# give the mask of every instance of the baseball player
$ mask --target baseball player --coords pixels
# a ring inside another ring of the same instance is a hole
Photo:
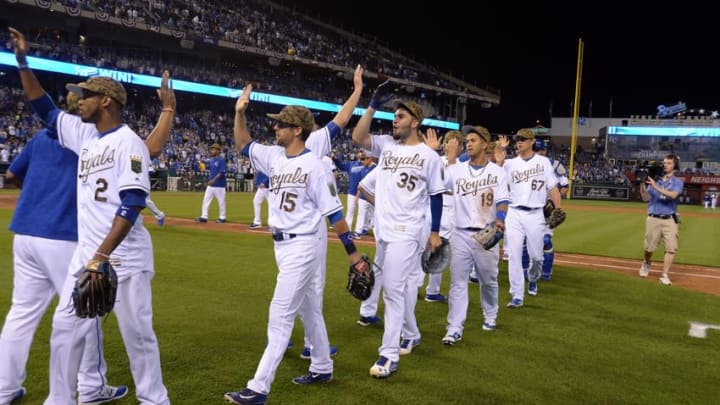
[[[385,320],[382,344],[379,349],[379,358],[370,369],[370,375],[377,378],[388,377],[397,370],[400,354],[410,353],[420,342],[420,335],[413,312],[417,296],[413,271],[421,270],[421,255],[428,242],[432,250],[441,245],[439,233],[442,213],[442,195],[445,190],[442,161],[436,152],[419,140],[419,129],[425,116],[420,106],[412,102],[397,101],[394,106],[393,135],[370,135],[369,131],[375,111],[382,103],[376,98],[377,90],[369,107],[359,121],[352,134],[353,141],[379,158],[378,166],[375,170],[376,184],[374,189],[375,213],[376,263],[383,269],[382,283],[383,297],[385,304]],[[421,240],[428,204],[431,208],[431,231],[428,240]]]
[[[711,204],[711,194],[707,193],[704,196],[704,208],[710,208]]]
[[[67,275],[71,258],[77,246],[77,211],[75,185],[77,177],[77,155],[59,145],[56,139],[49,138],[44,129],[34,135],[6,172],[6,180],[15,182],[22,190],[9,227],[14,234],[13,249],[14,278],[12,303],[0,336],[0,404],[9,404],[22,398],[26,391],[22,385],[31,344],[39,323],[51,301],[60,291]],[[87,404],[101,403],[121,398],[127,394],[128,386],[113,387],[105,384],[107,365],[103,354],[101,319],[87,320],[97,324],[85,338],[85,347],[78,376],[79,402]],[[78,98],[68,95],[68,111],[75,113]]]
[[[52,323],[50,366],[50,391],[45,405],[72,405],[76,403],[75,392],[85,338],[94,324],[76,316],[73,310],[71,295],[77,279],[89,261],[114,263],[118,277],[117,301],[114,309],[135,381],[137,398],[143,403],[170,404],[162,379],[158,343],[152,327],[152,296],[150,283],[154,273],[152,243],[139,215],[149,191],[148,165],[150,161],[148,149],[138,135],[122,122],[122,110],[127,100],[125,89],[115,80],[105,77],[93,77],[80,84],[68,84],[68,90],[79,95],[79,117],[59,111],[27,65],[26,55],[28,47],[23,35],[15,29],[10,29],[25,96],[47,127],[55,129],[59,143],[78,155],[77,197],[79,210],[78,215],[78,247],[73,255],[69,268],[70,276],[66,277]]]
[[[267,200],[269,183],[269,179],[267,175],[260,171],[256,171],[254,180],[255,192],[253,200],[254,218],[252,224],[248,227],[251,229],[256,229],[262,227],[261,212],[261,206],[263,201]]]
[[[452,137],[446,150],[449,163],[447,176],[451,185],[455,211],[454,231],[451,240],[451,276],[446,334],[442,340],[443,344],[453,345],[462,340],[468,305],[468,279],[474,267],[479,281],[484,320],[482,328],[488,331],[495,330],[499,307],[498,302],[498,271],[499,249],[497,245],[488,250],[479,245],[473,235],[487,227],[494,227],[498,231],[504,231],[509,196],[506,175],[503,169],[487,159],[486,150],[491,137],[489,131],[481,126],[466,126],[462,126],[462,132],[466,137],[467,149],[470,160],[460,163],[455,163],[456,157],[460,149],[458,139]]]
[[[552,277],[552,271],[554,260],[554,247],[552,238],[555,231],[546,224],[543,234],[543,265],[541,275],[542,279],[546,281],[550,281]],[[569,188],[569,181],[567,175],[567,171],[560,161],[556,161],[549,157],[553,170],[558,180],[557,186],[561,196],[565,196]],[[535,145],[535,150],[539,155],[547,157],[547,141],[536,138]],[[523,250],[523,268],[528,270],[529,264],[529,257],[526,246]]]
[[[270,209],[268,221],[275,243],[275,255],[279,273],[275,290],[270,306],[268,325],[268,342],[254,376],[242,391],[225,393],[224,398],[231,403],[244,404],[265,404],[274,375],[286,349],[296,315],[304,307],[304,326],[312,344],[311,362],[308,373],[293,379],[294,384],[313,384],[332,380],[333,363],[331,359],[326,328],[322,312],[322,298],[316,285],[321,267],[320,262],[326,259],[317,254],[321,238],[318,233],[324,217],[328,217],[346,249],[350,263],[361,263],[361,270],[368,271],[349,236],[349,228],[342,215],[342,204],[338,198],[334,180],[318,157],[307,149],[305,142],[315,126],[310,110],[299,106],[287,106],[278,114],[267,114],[273,119],[277,145],[267,146],[254,143],[247,129],[245,115],[253,85],[247,85],[236,103],[234,132],[237,150],[249,157],[254,167],[268,174],[270,181],[268,200]]]
[[[561,197],[557,187],[558,181],[549,159],[533,152],[533,146],[536,139],[531,129],[520,129],[515,136],[517,153],[515,158],[505,160],[501,154],[496,156],[499,165],[503,166],[507,175],[510,193],[510,204],[506,221],[506,237],[509,249],[509,262],[508,266],[511,300],[507,305],[508,308],[518,308],[523,306],[524,300],[525,278],[522,263],[523,242],[526,242],[530,261],[528,273],[528,294],[533,296],[538,294],[537,281],[541,276],[543,260],[543,248],[542,244],[546,221],[542,210],[549,196],[557,208],[561,208]],[[506,150],[509,145],[508,136],[500,136],[497,144],[501,150]]]
[[[713,193],[711,196],[711,208],[716,210],[718,197],[717,193]]]
[[[208,162],[208,166],[210,170],[209,177],[203,200],[201,216],[196,219],[196,222],[205,223],[208,221],[208,213],[210,205],[213,199],[217,199],[219,208],[219,218],[214,222],[221,223],[226,223],[226,162],[224,157],[220,154],[221,146],[215,142],[209,149],[211,157]]]

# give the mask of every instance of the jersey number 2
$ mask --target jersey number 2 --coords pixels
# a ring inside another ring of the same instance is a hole
[[[101,193],[103,193],[107,190],[108,186],[108,185],[107,181],[103,178],[99,178],[96,182],[98,186],[95,191],[95,200],[101,202],[107,202],[107,198]]]

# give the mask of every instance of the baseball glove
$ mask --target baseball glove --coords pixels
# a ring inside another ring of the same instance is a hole
[[[543,208],[543,212],[545,219],[546,217],[546,223],[555,207],[555,206],[552,200],[548,199],[546,202],[545,206]]]
[[[117,288],[117,274],[109,262],[101,262],[90,260],[84,270],[76,282],[72,295],[74,308],[77,316],[81,318],[93,318],[97,316],[102,316],[111,312],[115,303]]]
[[[422,258],[422,267],[424,272],[429,274],[440,273],[448,266],[451,254],[449,241],[445,238],[441,237],[441,245],[433,251],[429,246],[424,250]]]
[[[363,255],[359,261],[349,266],[348,283],[346,287],[350,294],[359,300],[363,301],[370,297],[375,282],[374,273],[372,269],[372,265],[369,259],[366,255]],[[363,270],[364,268],[368,270]]]
[[[474,234],[473,237],[484,249],[489,250],[495,246],[504,236],[504,233],[501,231],[496,229],[495,225],[489,225],[482,230]]]
[[[554,208],[551,212],[549,216],[546,221],[550,229],[554,229],[565,221],[566,217],[566,213],[560,208]]]

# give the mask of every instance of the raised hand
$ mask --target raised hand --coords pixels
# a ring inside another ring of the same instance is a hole
[[[498,138],[496,145],[499,146],[504,149],[507,149],[510,143],[509,137],[506,135],[499,135]]]
[[[356,89],[362,89],[363,84],[363,80],[364,68],[359,64],[358,64],[354,72],[353,81],[355,90]]]
[[[445,145],[444,150],[445,154],[448,159],[449,163],[455,162],[461,151],[461,146],[456,138],[450,138]]]
[[[169,72],[168,70],[165,70],[162,75],[161,84],[160,88],[156,90],[159,98],[164,108],[170,108],[175,110],[176,106],[176,99]]]
[[[246,85],[236,103],[235,110],[238,113],[244,113],[248,106],[250,102],[250,95],[252,92],[253,86],[251,84]]]
[[[434,150],[438,150],[440,148],[441,140],[437,135],[437,132],[432,128],[428,128],[426,132],[423,136],[424,141],[430,148]]]
[[[11,35],[11,40],[16,58],[17,61],[22,64],[26,64],[26,57],[28,49],[28,46],[24,36],[21,32],[12,27],[8,27]]]

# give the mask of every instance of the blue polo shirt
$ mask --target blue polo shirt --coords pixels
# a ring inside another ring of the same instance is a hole
[[[671,199],[661,194],[653,188],[649,186],[648,191],[650,198],[648,205],[648,214],[661,215],[671,215],[677,212],[678,198]],[[655,182],[661,188],[677,192],[678,194],[682,193],[684,186],[684,182],[679,178],[675,176],[671,176],[668,180],[661,179]]]

